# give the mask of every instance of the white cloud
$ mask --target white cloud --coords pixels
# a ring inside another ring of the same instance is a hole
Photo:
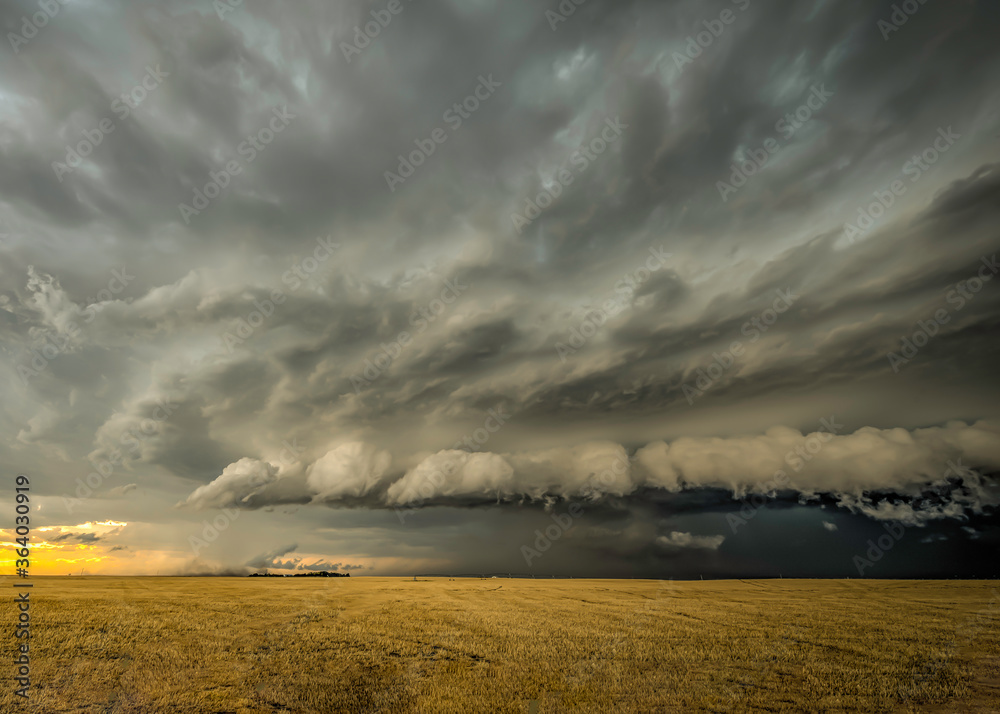
[[[338,446],[328,452],[309,467],[307,471],[307,486],[315,494],[314,500],[334,500],[348,496],[356,497],[365,495],[377,484],[391,464],[391,455],[386,451],[378,449],[373,445],[362,442],[349,442]]]
[[[655,539],[655,543],[662,548],[669,549],[693,548],[700,549],[717,550],[725,540],[725,537],[721,535],[707,536],[700,536],[685,532],[675,531],[667,535],[661,535]]]
[[[390,504],[403,504],[441,496],[486,496],[491,495],[504,496],[511,495],[513,468],[502,456],[490,453],[470,453],[458,450],[444,450],[426,458],[388,489],[387,499]]]
[[[914,430],[863,428],[851,434],[835,435],[825,432],[807,434],[785,427],[773,427],[761,435],[720,438],[680,438],[669,444],[659,440],[639,449],[631,461],[622,445],[611,442],[593,442],[571,447],[503,455],[446,450],[427,458],[388,489],[388,503],[395,504],[435,497],[486,495],[501,497],[524,496],[536,499],[557,496],[569,498],[627,495],[644,486],[674,491],[702,488],[723,488],[740,497],[750,492],[772,493],[779,487],[807,496],[825,492],[838,497],[840,506],[879,520],[892,519],[914,524],[937,518],[962,518],[967,509],[980,513],[984,505],[997,502],[998,496],[978,474],[962,465],[962,460],[988,468],[1000,468],[1000,426],[984,421],[971,425],[954,421],[944,427]],[[914,499],[929,489],[944,487],[953,476],[962,476],[962,487],[948,486],[945,503],[915,507],[905,503],[873,502],[870,493],[893,492]],[[784,483],[775,483],[775,473],[784,473]],[[835,530],[833,522],[824,527]]]
[[[613,442],[595,441],[576,446],[505,455],[506,460],[513,466],[516,483],[520,485],[517,492],[532,495],[550,494],[554,495],[594,497],[603,494],[624,495],[632,492],[635,488],[631,476],[631,464],[624,446]]]
[[[774,427],[757,436],[718,438],[679,438],[668,445],[656,441],[639,450],[637,457],[647,483],[675,490],[674,479],[684,488],[713,487],[732,490],[736,495],[773,490],[775,473],[783,472],[788,479],[783,487],[803,493],[842,493],[859,495],[866,491],[905,491],[909,488],[941,481],[949,469],[973,483],[979,475],[956,467],[960,459],[976,466],[991,469],[1000,469],[1000,423],[981,421],[971,425],[953,421],[944,426],[912,430],[864,427],[850,434],[832,435],[826,432],[807,434],[785,427]]]
[[[223,508],[239,505],[265,485],[276,479],[278,468],[270,463],[251,458],[243,458],[225,468],[220,476],[210,483],[198,488],[177,506],[192,506],[197,510],[209,508]]]

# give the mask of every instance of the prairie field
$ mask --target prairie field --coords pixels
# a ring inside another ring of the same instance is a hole
[[[27,705],[14,696],[12,680],[5,672],[0,711],[65,712],[533,712],[1000,712],[1000,599],[989,581],[824,581],[812,580],[702,581],[397,578],[193,578],[37,577],[31,595],[31,696]],[[13,637],[6,638],[5,659],[12,670]],[[8,594],[15,580],[4,578]]]

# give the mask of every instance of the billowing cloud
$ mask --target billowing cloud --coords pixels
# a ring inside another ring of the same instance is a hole
[[[63,533],[50,539],[52,543],[56,543],[68,540],[72,540],[78,543],[87,544],[97,542],[102,540],[102,538],[96,534],[87,532],[89,533]]]
[[[327,560],[320,560],[310,563],[299,563],[297,570],[316,571],[325,571],[334,572],[340,570],[347,571],[364,569],[364,566],[360,564],[351,564],[333,563]]]
[[[518,482],[525,485],[519,492],[528,495],[590,496],[597,497],[603,494],[624,495],[635,489],[630,476],[631,464],[625,449],[622,445],[609,442],[589,442],[572,448],[562,448],[512,454],[508,458],[516,474]]]
[[[464,497],[473,496],[498,499],[512,495],[512,479],[514,471],[510,464],[500,455],[489,453],[473,453],[457,450],[444,450],[426,458],[388,488],[387,501],[393,505],[404,504],[441,497]]]
[[[664,473],[670,474],[666,481],[673,488],[712,487],[730,489],[738,498],[749,492],[765,493],[785,489],[804,493],[861,493],[867,491],[904,491],[911,487],[945,482],[950,476],[976,481],[981,477],[969,468],[1000,471],[1000,423],[983,421],[972,424],[952,422],[945,426],[911,430],[865,427],[848,434],[840,434],[834,417],[829,417],[829,429],[806,434],[784,427],[775,427],[758,436],[742,437],[680,438],[668,444],[656,443],[639,450],[637,460],[652,475],[646,483],[660,485]]]
[[[510,454],[445,450],[426,457],[400,476],[386,475],[392,456],[368,444],[352,442],[336,447],[307,468],[306,489],[330,503],[352,498],[374,507],[437,503],[461,505],[522,499],[551,502],[551,498],[595,500],[638,496],[644,488],[676,493],[710,489],[728,490],[735,501],[753,494],[769,496],[791,493],[808,502],[823,496],[835,498],[841,507],[876,519],[912,522],[942,518],[963,518],[1000,502],[1000,491],[989,474],[1000,470],[1000,425],[994,422],[949,422],[946,426],[911,430],[864,427],[848,434],[833,416],[822,419],[822,429],[807,434],[785,427],[773,427],[761,435],[705,438],[683,437],[672,442],[656,441],[637,449],[630,458],[624,445],[607,442],[590,442],[571,447]],[[247,468],[262,462],[244,458],[209,486],[201,487],[188,498],[188,503],[245,505],[249,498],[235,499],[230,491],[243,482],[268,483]],[[267,492],[255,488],[254,509],[266,504],[273,495],[275,504],[294,499],[294,495],[281,491]],[[375,489],[384,479],[391,482],[386,489]],[[898,498],[894,503],[885,500],[890,493]]]
[[[350,442],[338,446],[328,452],[310,466],[307,471],[306,485],[315,495],[315,500],[333,500],[347,496],[361,497],[367,494],[380,480],[391,464],[391,456],[388,451],[380,450],[373,445],[360,442]]]
[[[177,506],[190,506],[197,510],[208,508],[224,508],[242,505],[246,500],[277,477],[278,468],[267,462],[251,458],[243,458],[225,468],[221,475],[208,484],[199,487]]]
[[[297,566],[299,570],[316,571],[336,571],[341,567],[341,563],[335,563],[325,560],[321,560],[314,563],[308,564],[301,563]]]
[[[288,564],[292,561],[280,561],[281,557],[296,550],[299,546],[296,542],[258,555],[252,558],[245,563],[246,567],[259,569],[270,568],[276,568],[295,567]]]
[[[8,51],[0,81],[0,369],[4,386],[0,456],[10,469],[30,474],[47,524],[110,517],[149,524],[168,548],[177,529],[199,534],[206,508],[254,509],[254,529],[240,520],[201,557],[172,553],[152,569],[219,572],[292,536],[314,557],[363,562],[370,550],[405,572],[414,563],[479,563],[486,559],[474,538],[486,515],[496,540],[524,540],[518,529],[544,504],[557,513],[568,499],[584,504],[599,537],[566,561],[613,572],[628,560],[657,575],[659,519],[681,512],[706,519],[752,495],[810,513],[809,531],[838,544],[887,519],[933,528],[995,518],[1000,328],[1000,164],[995,163],[999,60],[992,3],[927,3],[886,41],[876,20],[891,16],[893,1],[777,2],[590,0],[552,31],[558,1],[415,2],[358,56],[340,49],[371,16],[367,2],[303,0],[292,7],[244,3],[221,19],[205,1],[68,3],[33,39]],[[736,19],[695,58],[680,59],[694,36],[727,7]],[[400,166],[438,128],[447,139],[411,172]],[[453,111],[484,80],[494,89],[467,117]],[[0,5],[2,26],[21,28],[24,3]],[[819,420],[833,414],[845,427],[819,445]],[[819,529],[820,508],[839,506],[835,535]],[[114,127],[96,147],[85,144],[107,117]],[[711,532],[703,523],[683,523],[679,532]]]

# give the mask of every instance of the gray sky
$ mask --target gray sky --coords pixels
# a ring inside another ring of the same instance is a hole
[[[1000,115],[995,2],[931,2],[904,17],[888,2],[494,2],[487,0],[360,3],[90,2],[61,3],[51,18],[30,1],[0,7],[0,330],[5,390],[0,405],[0,459],[32,479],[33,526],[53,528],[37,559],[52,572],[242,572],[243,568],[351,569],[357,574],[506,571],[589,575],[995,575],[1000,427],[997,378]],[[877,563],[864,553],[887,527],[903,534]]]

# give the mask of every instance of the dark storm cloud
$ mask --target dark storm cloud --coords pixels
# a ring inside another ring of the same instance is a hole
[[[48,475],[39,488],[55,498],[78,491],[76,479],[100,473],[91,508],[130,492],[131,520],[159,522],[218,508],[246,508],[281,523],[356,513],[383,525],[405,507],[407,523],[422,523],[413,507],[456,519],[451,530],[424,530],[429,551],[469,529],[490,503],[510,514],[567,499],[623,516],[629,524],[588,524],[603,564],[626,550],[648,569],[669,560],[690,570],[700,557],[732,570],[733,538],[696,522],[661,528],[649,503],[681,518],[714,517],[766,481],[830,413],[844,420],[844,430],[771,502],[775,513],[822,505],[862,519],[931,522],[985,517],[996,496],[996,364],[1000,298],[995,277],[1000,179],[995,34],[1000,9],[988,2],[926,3],[899,30],[883,35],[893,2],[609,2],[590,0],[555,22],[560,2],[409,2],[365,49],[344,55],[372,8],[368,3],[301,2],[292,7],[242,5],[220,18],[209,2],[123,3],[67,4],[30,41],[0,46],[0,221],[0,302],[0,335],[6,384],[0,454],[12,467]],[[386,181],[437,129],[446,137],[400,185]],[[3,31],[19,33],[35,5],[21,1],[0,8]],[[954,457],[976,473],[945,489],[941,475]],[[447,466],[447,476],[414,499],[406,491]],[[624,455],[628,470],[603,483],[596,478]],[[286,549],[253,560],[295,567]],[[201,207],[196,196],[216,180],[226,184]],[[495,89],[458,109],[485,79]],[[295,518],[267,507],[308,505]],[[559,193],[535,215],[526,206]],[[342,560],[371,546],[350,542]]]
[[[259,555],[251,559],[244,564],[248,567],[255,568],[294,568],[294,564],[292,564],[288,561],[280,561],[280,557],[294,551],[298,548],[298,544],[291,544]]]
[[[72,540],[78,543],[84,544],[88,544],[104,540],[98,535],[91,533],[63,533],[51,539],[52,543],[60,542],[68,540]]]
[[[353,570],[362,570],[365,566],[358,564],[350,564],[332,563],[326,560],[321,560],[311,564],[299,564],[297,569],[311,571],[336,571],[341,570],[345,572]]]
[[[301,564],[298,567],[299,570],[317,571],[336,571],[341,567],[341,563],[332,563],[328,561],[320,561],[316,563],[307,565]]]

